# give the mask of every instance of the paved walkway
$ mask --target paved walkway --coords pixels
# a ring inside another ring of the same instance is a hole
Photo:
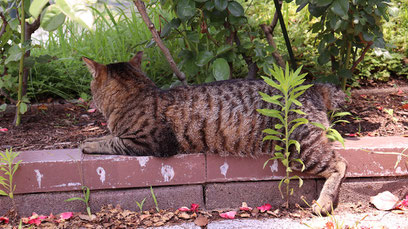
[[[314,218],[303,220],[296,220],[284,218],[276,219],[277,218],[259,220],[251,219],[223,220],[209,223],[207,227],[209,229],[299,229],[320,228],[324,228],[326,223],[330,221],[330,217],[314,217]],[[406,214],[397,214],[389,212],[375,211],[374,212],[357,214],[348,213],[334,216],[334,221],[338,222],[334,226],[335,229],[337,224],[342,228],[347,225],[351,227],[358,226],[355,228],[364,228],[363,226],[374,229],[378,228],[401,229],[408,229],[408,218]],[[160,229],[202,229],[193,223],[185,223],[183,224],[170,226],[160,227]]]

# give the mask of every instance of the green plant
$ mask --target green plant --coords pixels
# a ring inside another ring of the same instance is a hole
[[[4,71],[1,75],[0,86],[0,90],[2,95],[12,102],[16,103],[16,114],[14,122],[17,127],[21,121],[21,115],[27,111],[27,104],[29,101],[26,95],[29,70],[35,62],[40,59],[31,57],[31,36],[40,26],[49,32],[59,27],[64,23],[66,16],[86,27],[91,28],[93,21],[93,17],[86,5],[85,1],[76,1],[58,0],[54,2],[50,2],[42,0],[35,0],[29,1],[21,0],[17,1],[13,0],[5,0],[0,2],[0,16],[1,20],[0,39],[0,62],[3,66]],[[18,84],[11,93],[17,93],[17,100],[13,99],[9,94],[2,90],[7,79],[13,81],[11,77],[2,77],[9,74],[8,69],[18,68]]]
[[[153,200],[155,204],[156,210],[158,212],[160,212],[160,209],[159,209],[157,200],[153,190],[152,186],[150,186],[150,189]]]
[[[389,20],[388,7],[389,0],[375,0],[371,1],[361,0],[297,0],[296,3],[300,5],[298,10],[303,9],[307,4],[310,15],[321,20],[314,23],[312,27],[313,32],[318,32],[317,39],[319,40],[318,49],[319,54],[318,63],[322,66],[330,61],[332,70],[335,74],[330,76],[331,80],[335,82],[341,82],[344,90],[345,88],[347,79],[350,79],[356,67],[363,59],[368,50],[372,47],[384,48],[385,44],[382,31],[381,32],[382,18]]]
[[[12,200],[14,205],[14,193],[16,186],[13,182],[14,176],[22,160],[15,162],[16,157],[20,154],[19,152],[15,152],[10,148],[11,149],[6,149],[6,151],[4,152],[0,152],[0,171],[4,173],[5,177],[1,176],[0,177],[0,185],[4,188],[2,189],[4,190],[0,189],[0,195],[7,196]]]
[[[91,209],[89,203],[90,193],[90,189],[86,186],[82,186],[83,197],[75,197],[64,200],[67,202],[78,200],[83,202],[86,206],[86,210],[89,217],[91,218],[92,216]]]
[[[329,119],[330,123],[329,127],[326,128],[323,124],[314,122],[311,122],[311,124],[316,126],[322,129],[326,132],[326,136],[329,140],[334,141],[339,141],[345,148],[344,141],[344,140],[340,133],[335,129],[333,127],[335,124],[340,123],[350,123],[349,121],[345,120],[334,120],[337,118],[346,116],[352,114],[349,112],[345,112],[329,111]]]
[[[273,79],[266,77],[262,77],[267,84],[281,92],[282,95],[275,95],[271,96],[259,91],[264,101],[277,105],[277,109],[257,109],[257,111],[263,115],[274,118],[277,123],[275,124],[273,129],[266,129],[262,131],[267,134],[263,139],[263,141],[268,140],[278,141],[280,143],[275,145],[275,151],[274,156],[265,162],[264,168],[270,160],[279,160],[286,168],[286,175],[280,182],[278,187],[283,199],[284,196],[281,189],[282,182],[286,184],[286,205],[288,208],[289,200],[289,195],[293,195],[293,188],[289,189],[289,184],[292,179],[299,179],[299,187],[301,187],[304,181],[298,176],[290,176],[292,169],[290,168],[292,163],[296,162],[302,164],[302,172],[304,169],[304,164],[300,159],[292,156],[289,149],[292,144],[295,148],[297,153],[300,153],[300,144],[298,141],[291,139],[291,135],[294,130],[301,125],[309,123],[304,117],[293,119],[290,118],[296,116],[293,114],[304,115],[306,114],[299,109],[295,109],[295,105],[299,107],[303,105],[296,99],[301,95],[312,85],[301,85],[305,80],[304,78],[307,74],[300,74],[301,67],[294,72],[290,70],[288,64],[286,64],[285,72],[279,67],[275,65],[273,69],[270,70]]]
[[[389,117],[392,121],[393,122],[395,123],[398,122],[398,118],[394,117],[394,113],[393,109],[389,109],[385,108],[382,110],[387,113]]]
[[[141,213],[143,210],[143,206],[146,199],[145,197],[140,203],[137,201],[136,202],[136,203],[139,208]]]

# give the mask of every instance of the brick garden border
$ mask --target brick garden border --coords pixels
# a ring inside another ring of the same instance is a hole
[[[264,169],[262,168],[267,156],[255,159],[249,158],[225,157],[201,154],[179,155],[169,158],[83,155],[78,149],[25,151],[17,158],[23,161],[15,176],[16,188],[16,201],[19,212],[24,215],[30,215],[33,211],[41,214],[58,213],[68,211],[86,211],[82,202],[64,202],[65,199],[81,195],[81,186],[86,184],[91,190],[91,208],[95,211],[105,204],[119,204],[125,209],[138,210],[135,202],[147,197],[144,209],[155,207],[149,190],[152,185],[160,208],[176,208],[196,203],[207,209],[238,207],[244,200],[251,206],[260,205],[267,202],[277,206],[283,203],[277,187],[280,180],[284,175],[284,167],[277,162],[271,163]],[[368,201],[369,197],[387,189],[400,196],[404,196],[408,190],[408,167],[404,160],[394,169],[398,155],[372,153],[376,152],[390,152],[399,153],[408,148],[408,137],[365,137],[361,138],[346,139],[346,148],[336,145],[337,150],[350,162],[347,177],[340,194],[340,202]],[[323,181],[318,177],[298,173],[305,181],[301,189],[295,187],[295,196],[291,202],[303,203],[299,197],[303,195],[309,203],[318,197]],[[0,215],[4,214],[11,206],[8,198],[0,196]]]

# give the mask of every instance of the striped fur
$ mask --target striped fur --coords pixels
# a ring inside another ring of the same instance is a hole
[[[216,153],[224,156],[229,155],[256,157],[263,154],[273,154],[275,141],[262,141],[263,135],[261,130],[271,127],[278,122],[274,119],[261,115],[255,110],[260,108],[279,109],[274,105],[263,101],[259,94],[259,90],[271,95],[279,93],[261,80],[229,80],[194,86],[183,86],[167,90],[161,90],[141,71],[140,66],[142,53],[138,53],[130,62],[110,64],[106,66],[85,58],[84,59],[94,78],[91,84],[94,102],[106,118],[112,135],[99,139],[92,139],[83,143],[81,147],[84,153],[114,154],[138,156],[152,156],[165,157],[180,153]],[[325,135],[324,131],[310,124],[301,126],[290,136],[301,143],[301,154],[293,152],[292,156],[299,157],[304,162],[307,172],[328,178],[321,195],[314,208],[315,212],[329,211],[332,203],[336,199],[341,182],[344,177],[346,169],[346,161],[333,150]],[[302,110],[307,113],[307,119],[312,122],[318,122],[328,127],[327,110],[336,108],[344,99],[344,93],[330,85],[316,84],[298,99],[303,103]],[[301,164],[292,164],[293,169],[300,170]],[[290,117],[292,119],[299,118],[297,114]]]

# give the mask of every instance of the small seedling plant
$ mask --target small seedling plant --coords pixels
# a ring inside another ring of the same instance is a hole
[[[90,189],[86,186],[82,186],[83,195],[82,199],[81,197],[75,197],[64,200],[67,202],[78,200],[84,202],[84,203],[86,206],[87,213],[89,217],[89,218],[93,218],[92,217],[91,209],[89,203],[90,193]]]
[[[340,123],[350,123],[349,121],[341,119],[337,119],[345,116],[352,115],[350,114],[352,113],[348,112],[329,111],[328,117],[329,115],[330,126],[326,128],[323,124],[315,122],[311,122],[311,124],[322,129],[326,132],[326,137],[331,141],[337,141],[341,143],[343,147],[345,147],[344,142],[344,140],[340,133],[335,129],[333,127],[335,124]]]
[[[4,177],[0,175],[0,184],[2,187],[2,189],[0,189],[0,195],[7,196],[12,200],[14,205],[14,193],[16,186],[13,182],[14,180],[14,176],[22,160],[15,162],[16,157],[20,154],[19,152],[15,152],[10,148],[11,149],[6,149],[6,151],[4,152],[0,152],[0,170],[3,174],[4,172]]]
[[[304,181],[298,176],[291,176],[292,169],[290,167],[292,163],[296,162],[302,164],[302,172],[304,169],[304,163],[298,158],[294,157],[290,157],[291,153],[289,149],[291,145],[295,146],[296,152],[300,154],[300,143],[290,137],[293,131],[301,125],[307,124],[308,120],[302,116],[307,114],[295,107],[302,107],[301,103],[297,98],[303,94],[311,85],[302,85],[305,80],[304,78],[307,74],[300,74],[301,67],[294,72],[290,70],[287,63],[285,71],[276,65],[270,70],[272,78],[266,77],[262,77],[267,84],[281,92],[281,95],[269,95],[262,92],[259,92],[263,100],[269,103],[273,103],[279,109],[257,109],[257,111],[263,115],[274,118],[277,122],[274,127],[263,130],[263,132],[267,134],[263,139],[263,141],[270,140],[278,141],[279,143],[275,145],[275,152],[273,157],[267,160],[264,164],[264,169],[269,161],[278,160],[286,167],[286,175],[279,183],[279,190],[283,199],[286,195],[286,208],[289,204],[289,196],[293,194],[293,188],[289,187],[290,181],[294,179],[299,179],[299,187],[301,187]],[[281,187],[284,182],[286,185],[286,192],[284,197]],[[291,119],[292,117],[298,117],[292,120]]]
[[[160,209],[159,209],[157,200],[153,190],[152,186],[150,186],[150,189],[153,200],[155,204],[156,211],[159,212],[160,212]]]

